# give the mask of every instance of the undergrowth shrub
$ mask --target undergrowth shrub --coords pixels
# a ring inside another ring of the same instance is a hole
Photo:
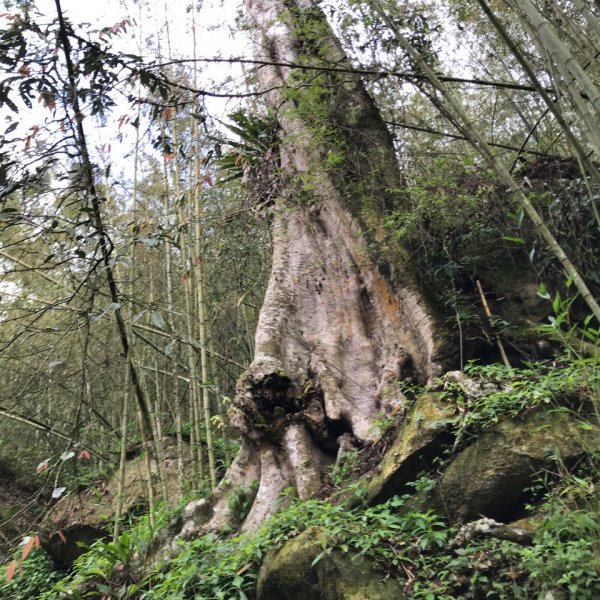
[[[7,580],[7,572],[11,563],[0,566],[0,599],[7,600],[31,600],[38,597],[61,579],[63,573],[56,571],[50,559],[43,551],[35,550],[24,560],[20,560],[22,547],[18,546],[13,553],[13,559],[20,564],[10,581]]]
[[[558,407],[568,403],[570,399],[576,399],[578,403],[593,397],[593,390],[600,386],[600,371],[590,371],[588,361],[566,361],[562,365],[550,364],[536,364],[523,369],[508,368],[499,364],[480,366],[470,362],[465,369],[465,374],[492,385],[479,396],[473,399],[466,416],[465,426],[472,432],[478,432],[503,420],[514,417],[539,405],[544,405]]]
[[[164,508],[157,513],[153,527],[146,516],[122,534],[117,542],[98,541],[88,553],[78,559],[73,573],[58,583],[45,573],[41,555],[34,558],[41,564],[26,564],[24,573],[32,576],[0,585],[0,597],[51,600],[82,598],[168,600],[254,600],[258,570],[267,552],[278,547],[309,528],[318,528],[322,548],[316,562],[333,552],[367,558],[382,575],[403,581],[405,597],[425,600],[532,599],[545,598],[549,592],[557,597],[587,600],[600,596],[600,523],[598,487],[599,476],[598,459],[592,448],[588,463],[572,473],[563,467],[540,482],[536,505],[528,507],[536,516],[533,543],[527,547],[491,538],[475,539],[458,548],[452,543],[459,531],[419,502],[414,495],[397,496],[375,507],[363,504],[364,490],[356,481],[331,500],[293,500],[290,490],[280,498],[280,509],[257,532],[233,535],[208,534],[194,541],[179,542],[179,551],[152,567],[147,561],[147,550],[158,533],[174,516]],[[578,411],[582,404],[590,409],[579,413],[582,430],[597,426],[597,392],[600,387],[597,364],[586,360],[566,360],[557,365],[532,365],[521,370],[497,365],[481,366],[471,364],[465,369],[469,378],[479,383],[480,393],[468,400],[459,385],[445,390],[446,396],[469,407],[455,422],[472,436],[507,418],[511,418],[542,404],[553,410]],[[435,479],[426,476],[413,483],[416,493],[433,490]],[[243,490],[241,495],[230,498],[243,515],[247,494],[255,490]],[[354,494],[350,503],[335,502],[339,498],[347,498],[349,491]],[[347,479],[340,476],[340,486]]]
[[[119,565],[118,552],[107,553],[104,545],[95,545],[89,554],[79,560],[75,574],[55,587],[44,599],[95,597],[106,599],[113,598],[223,600],[250,600],[254,599],[258,570],[265,554],[310,527],[319,528],[322,551],[315,562],[332,552],[339,552],[352,558],[362,556],[370,560],[383,576],[402,580],[407,598],[441,600],[489,598],[500,600],[511,598],[528,600],[550,591],[567,593],[569,598],[595,598],[600,590],[600,575],[598,568],[600,529],[597,507],[570,511],[573,494],[590,496],[591,479],[568,478],[563,481],[562,489],[569,489],[569,499],[557,492],[550,493],[541,509],[542,519],[532,545],[527,547],[491,538],[472,540],[462,547],[454,547],[452,542],[458,531],[437,514],[407,501],[410,496],[394,497],[384,504],[370,507],[363,505],[352,508],[322,500],[292,501],[285,495],[281,502],[290,502],[264,524],[257,533],[225,537],[209,534],[190,542],[181,542],[180,552],[152,569],[137,581],[123,581],[122,573],[132,564]],[[129,542],[122,537],[119,543],[129,548]],[[129,540],[140,536],[129,531]],[[89,580],[94,578],[96,583],[90,587]],[[126,551],[127,560],[134,556]]]
[[[536,591],[544,597],[546,593],[558,590],[565,592],[569,598],[588,600],[600,597],[600,513],[597,505],[583,510],[573,510],[569,507],[561,504],[548,512],[535,537],[535,542],[531,547],[523,548],[521,555],[522,566],[529,574],[531,580],[535,585]]]
[[[454,433],[463,443],[501,422],[521,415],[539,406],[546,406],[548,410],[571,411],[581,415],[581,429],[593,427],[585,420],[594,413],[597,420],[600,415],[597,399],[600,389],[600,370],[596,359],[580,359],[574,360],[567,356],[552,362],[532,364],[524,368],[507,367],[501,364],[479,365],[471,361],[465,366],[464,373],[476,385],[471,389],[462,382],[447,381],[442,378],[435,380],[431,389],[438,391],[442,399],[456,404],[457,414],[454,423]],[[409,400],[414,400],[427,391],[427,387],[411,385],[402,389]]]

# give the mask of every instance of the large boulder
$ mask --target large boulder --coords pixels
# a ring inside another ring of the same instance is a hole
[[[524,507],[530,499],[529,489],[543,472],[556,472],[558,462],[569,467],[586,454],[598,448],[600,444],[600,430],[597,419],[588,415],[584,418],[567,409],[557,409],[541,406],[520,417],[505,421],[481,436],[454,459],[446,469],[436,491],[438,509],[455,522],[466,522],[483,516],[505,522],[509,522],[522,516]]]
[[[450,431],[456,418],[454,404],[442,399],[439,394],[429,393],[419,397],[405,419],[380,464],[366,476],[366,500],[373,504],[383,503],[395,495],[400,495],[407,492],[406,484],[415,480],[421,471],[429,469],[434,458],[441,455],[443,448],[451,443],[452,437]]]
[[[402,600],[404,596],[402,583],[396,580],[386,579],[384,575],[375,571],[365,558],[354,559],[349,555],[335,550],[325,554],[314,564],[315,559],[324,551],[320,541],[320,530],[312,527],[289,541],[279,550],[267,554],[260,571],[257,586],[257,600]]]

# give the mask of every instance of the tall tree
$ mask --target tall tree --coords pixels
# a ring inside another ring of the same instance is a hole
[[[419,292],[401,250],[387,240],[383,228],[385,209],[402,207],[404,182],[399,172],[392,139],[359,77],[351,72],[297,72],[278,63],[349,67],[348,60],[320,9],[312,1],[245,0],[255,32],[257,58],[269,64],[258,69],[260,85],[277,120],[281,169],[285,180],[274,203],[272,273],[257,326],[255,358],[239,382],[231,419],[242,435],[242,447],[207,509],[209,501],[201,500],[194,506],[212,528],[231,520],[227,492],[232,486],[247,486],[259,480],[257,495],[242,528],[253,529],[273,512],[280,491],[291,486],[302,499],[319,493],[325,471],[349,447],[375,442],[382,435],[376,423],[380,416],[402,408],[404,399],[398,382],[410,377],[424,382],[441,372],[444,336],[424,296]],[[183,532],[189,536],[199,522],[188,521]]]

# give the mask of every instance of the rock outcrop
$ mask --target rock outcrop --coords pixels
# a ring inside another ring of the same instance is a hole
[[[404,599],[403,588],[400,582],[384,578],[385,574],[377,572],[369,562],[362,558],[354,559],[349,555],[336,550],[324,554],[317,560],[323,551],[320,541],[320,529],[311,528],[289,541],[281,548],[268,554],[260,571],[257,586],[257,600],[400,600]]]
[[[365,476],[366,490],[366,500],[372,504],[382,503],[395,495],[400,495],[407,492],[406,484],[415,480],[420,472],[429,468],[433,459],[441,454],[444,447],[449,445],[452,439],[451,428],[456,419],[454,405],[436,394],[430,393],[419,397],[400,426],[394,440],[378,466]]]
[[[595,427],[590,427],[590,415],[584,419],[571,410],[539,406],[525,415],[505,421],[482,435],[455,458],[445,470],[436,491],[438,508],[452,521],[465,522],[484,516],[505,522],[509,522],[523,516],[523,508],[530,498],[528,490],[544,472],[554,473],[559,465],[568,466],[600,446],[600,429],[595,419]]]

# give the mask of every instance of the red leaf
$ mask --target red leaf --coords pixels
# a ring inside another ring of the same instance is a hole
[[[6,581],[9,582],[13,579],[15,571],[17,565],[17,561],[16,560],[12,560],[6,572]]]
[[[129,118],[127,115],[123,115],[119,118],[118,123],[118,127],[119,129],[124,125],[129,122]]]
[[[83,450],[79,453],[78,458],[80,460],[83,458],[87,459],[85,460],[90,460],[91,458],[91,457],[90,453],[86,450]]]
[[[207,174],[202,177],[203,181],[207,183],[210,187],[211,186],[213,185],[213,181],[211,175],[209,174]]]
[[[163,156],[166,161],[170,161],[174,159],[175,158],[175,154],[173,153],[165,153]]]
[[[63,544],[65,544],[67,543],[67,539],[65,535],[60,530],[56,532],[59,537],[61,540]]]
[[[25,560],[31,551],[33,547],[35,539],[32,535],[25,545],[22,552],[22,557],[20,559]]]
[[[171,119],[172,115],[172,111],[173,112],[171,107],[165,107],[163,110],[163,116],[165,120],[167,120]]]

